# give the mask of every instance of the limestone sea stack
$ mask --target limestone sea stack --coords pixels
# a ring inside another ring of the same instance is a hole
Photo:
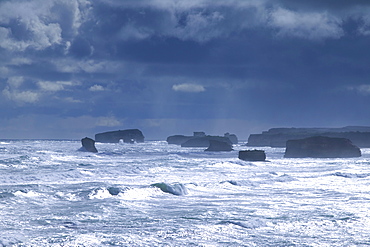
[[[349,139],[343,138],[339,138],[320,136],[309,137],[309,138],[294,140],[288,140],[286,143],[286,149],[284,157],[289,158],[304,158],[308,157],[315,158],[342,158],[359,157],[361,156],[361,152],[360,148],[354,145]]]
[[[175,144],[180,145],[183,147],[208,147],[210,144],[210,140],[211,140],[221,141],[226,142],[231,144],[229,145],[238,144],[238,139],[236,135],[234,134],[225,133],[224,136],[218,136],[206,135],[205,132],[194,132],[192,136],[177,135],[169,136],[167,139],[168,144]]]
[[[213,140],[209,140],[209,147],[204,151],[218,151],[216,152],[223,151],[232,151],[232,145],[230,143],[223,141]]]
[[[138,129],[126,129],[128,130],[108,131],[110,132],[99,133],[95,135],[95,140],[96,142],[107,143],[119,143],[120,140],[123,140],[124,143],[133,143],[135,142],[140,143],[144,142],[144,136],[142,132]]]
[[[187,141],[181,144],[181,147],[209,147],[211,143],[211,141],[215,141],[228,143],[231,147],[232,143],[229,139],[225,137],[215,136],[206,136],[204,137],[199,137],[190,139]]]
[[[95,146],[95,141],[93,139],[86,137],[82,139],[81,140],[82,146],[84,150],[90,152],[97,153],[98,151]]]

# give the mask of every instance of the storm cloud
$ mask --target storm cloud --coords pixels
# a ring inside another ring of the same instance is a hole
[[[368,125],[370,74],[368,66],[370,58],[370,3],[366,1],[354,1],[234,0],[192,0],[188,1],[168,0],[119,1],[107,0],[6,0],[0,2],[0,103],[2,115],[0,122],[0,138],[78,138],[100,131],[129,128],[141,128],[149,139],[165,139],[166,135],[203,130],[211,134],[235,133],[245,140],[250,133],[273,127]]]

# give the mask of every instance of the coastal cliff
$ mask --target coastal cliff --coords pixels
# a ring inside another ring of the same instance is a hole
[[[341,128],[273,128],[267,131],[264,131],[260,134],[252,134],[249,136],[247,146],[255,146],[286,147],[286,142],[289,140],[303,139],[315,136],[323,136],[337,138],[345,138],[350,140],[355,145],[361,148],[370,148],[370,127],[352,126],[348,126]]]
[[[295,140],[291,140],[287,141],[286,145],[285,158],[303,158],[307,157],[316,158],[340,158],[361,157],[361,150],[357,146],[353,145],[349,139],[343,138],[336,138],[320,136],[316,136],[303,139]]]

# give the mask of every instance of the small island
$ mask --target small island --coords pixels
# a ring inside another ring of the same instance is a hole
[[[107,143],[119,143],[121,139],[125,143],[140,143],[144,142],[144,136],[142,132],[138,129],[126,129],[128,130],[108,131],[110,132],[99,133],[95,135],[95,140],[96,142]]]
[[[212,141],[225,142],[231,145],[236,144],[238,143],[238,139],[236,135],[234,134],[225,133],[224,136],[216,136],[206,135],[205,132],[194,132],[192,136],[177,135],[169,136],[167,139],[168,144],[173,144],[180,145],[183,147],[210,147],[210,143],[211,139]]]
[[[258,150],[254,149],[256,150],[251,150],[239,151],[239,153],[238,158],[245,161],[265,161],[266,159],[266,155],[264,150]]]

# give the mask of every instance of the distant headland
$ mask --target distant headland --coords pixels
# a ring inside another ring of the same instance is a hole
[[[338,138],[344,138],[348,139],[355,145],[361,148],[370,148],[370,127],[360,126],[346,126],[348,127],[336,128],[272,128],[267,131],[264,131],[260,134],[252,134],[249,136],[247,146],[256,146],[263,147],[261,146],[280,147],[286,147],[287,140],[291,140],[302,139],[307,138],[315,136],[322,136]]]

